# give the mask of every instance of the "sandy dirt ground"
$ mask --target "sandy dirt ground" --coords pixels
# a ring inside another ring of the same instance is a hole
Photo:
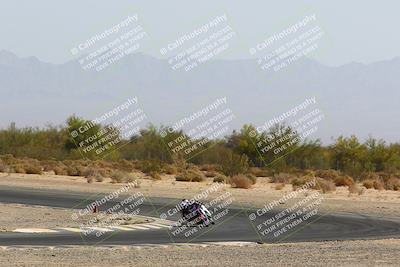
[[[86,247],[64,248],[0,248],[0,266],[129,266],[320,266],[399,266],[400,240],[370,240],[366,241],[352,241],[257,245],[239,247],[235,246],[217,246],[213,245],[204,247],[196,246],[126,247]],[[349,195],[348,188],[338,188],[336,192],[323,194],[324,199],[321,209],[337,213],[349,212],[399,218],[400,192],[367,190],[361,195]],[[100,183],[87,183],[85,178],[49,175],[0,174],[0,186],[14,186],[41,189],[49,189],[76,192],[99,193],[108,193],[120,189],[124,184],[112,184],[106,180]],[[29,226],[46,227],[72,226],[75,222],[71,220],[71,210],[36,207],[26,207],[21,205],[3,204],[0,208],[0,228],[13,228]],[[131,188],[132,192],[139,192],[148,197],[191,198],[215,185],[211,179],[201,183],[176,182],[173,176],[164,176],[161,181],[153,181],[138,172],[139,188]],[[273,200],[278,200],[285,194],[293,192],[291,186],[287,185],[281,190],[274,190],[275,184],[269,183],[267,178],[259,178],[255,187],[249,190],[232,188],[228,185],[223,185],[215,192],[210,194],[209,198],[217,197],[222,193],[231,192],[236,205],[261,207]],[[311,193],[307,192],[297,197],[302,199]],[[282,203],[283,208],[288,203]]]
[[[67,209],[32,206],[28,206],[16,204],[4,204],[0,203],[0,232],[10,231],[21,228],[44,228],[73,227],[87,226],[89,225],[93,226],[106,225],[111,222],[116,225],[120,225],[144,223],[152,221],[152,219],[134,216],[114,216],[110,214],[102,216],[104,214],[89,214],[86,216],[81,216],[75,219],[72,218],[73,210]]]
[[[355,194],[349,194],[347,187],[337,187],[336,191],[328,193],[322,195],[324,199],[320,207],[321,212],[347,212],[386,217],[399,218],[400,196],[400,191],[380,191],[373,189],[365,189],[361,195]],[[49,189],[76,192],[86,192],[95,194],[101,192],[108,193],[119,189],[124,184],[112,184],[106,179],[102,182],[87,183],[85,177],[80,177],[58,176],[49,174],[43,175],[12,174],[0,173],[0,186],[4,185],[42,189]],[[138,188],[134,188],[129,192],[140,192],[147,197],[188,198],[192,198],[200,193],[210,189],[213,185],[211,177],[202,183],[176,182],[173,175],[167,175],[163,176],[162,180],[153,180],[140,173],[135,173],[141,186]],[[276,184],[269,183],[269,178],[258,178],[257,184],[250,189],[239,189],[233,188],[229,185],[223,185],[215,192],[209,195],[210,199],[217,197],[226,192],[231,192],[235,205],[246,207],[262,207],[272,201],[278,200],[284,195],[293,191],[291,185],[287,185],[281,190],[275,190]],[[310,192],[297,195],[299,199],[306,197]],[[282,207],[286,207],[283,202]]]
[[[205,247],[193,246],[179,247],[175,246],[159,247],[111,247],[52,248],[14,248],[0,249],[0,266],[36,266],[40,267],[73,266],[95,266],[99,267],[108,266],[229,266],[363,266],[399,266],[399,257],[400,240],[375,240],[373,241],[351,241],[284,244],[239,246],[219,246],[213,245]]]

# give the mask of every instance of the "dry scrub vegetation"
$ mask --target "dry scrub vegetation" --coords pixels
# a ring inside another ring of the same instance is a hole
[[[310,181],[315,179],[316,183],[313,189],[326,193],[335,191],[337,186],[348,187],[349,193],[361,195],[368,189],[400,191],[400,175],[395,173],[373,172],[364,173],[355,178],[332,169],[322,170],[292,170],[288,172],[276,172],[271,169],[246,166],[246,164],[240,166],[241,158],[238,165],[230,162],[226,165],[207,164],[197,165],[178,160],[176,164],[168,164],[160,161],[148,160],[123,160],[116,161],[94,160],[65,160],[61,161],[51,160],[39,160],[27,158],[16,158],[11,155],[0,155],[0,172],[11,173],[36,174],[51,173],[58,175],[81,176],[86,178],[88,183],[104,182],[106,178],[112,183],[127,183],[136,181],[139,187],[138,173],[143,173],[148,179],[161,180],[164,175],[174,176],[177,182],[200,182],[209,181],[228,184],[235,188],[251,189],[257,183],[257,179],[266,179],[270,182],[276,184],[275,189],[282,190],[286,184],[291,184],[293,189],[296,190]]]

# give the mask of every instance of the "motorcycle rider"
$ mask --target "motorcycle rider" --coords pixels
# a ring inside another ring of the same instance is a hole
[[[190,222],[193,217],[197,217],[201,215],[205,216],[205,221],[207,225],[211,222],[211,224],[215,224],[212,219],[212,216],[210,211],[206,208],[204,204],[198,201],[196,201],[192,202],[186,199],[182,199],[181,203],[180,204],[181,209],[182,217],[188,219]]]
[[[182,217],[185,218],[190,214],[190,201],[186,199],[182,199],[181,203],[180,204]]]

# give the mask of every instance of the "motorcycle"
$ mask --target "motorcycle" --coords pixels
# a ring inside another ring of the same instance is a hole
[[[215,224],[212,219],[212,215],[211,214],[208,210],[202,203],[195,202],[191,204],[187,207],[188,208],[182,210],[182,215],[184,219],[186,219],[189,224],[204,225],[207,227],[211,224]]]

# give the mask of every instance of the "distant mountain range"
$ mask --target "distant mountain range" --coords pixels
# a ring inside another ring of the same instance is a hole
[[[226,96],[230,107],[235,113],[234,127],[239,128],[245,123],[260,124],[288,110],[308,98],[316,96],[319,108],[324,112],[325,118],[321,123],[320,128],[313,138],[320,138],[325,142],[330,142],[332,137],[355,134],[365,139],[369,134],[392,142],[400,141],[400,58],[368,64],[352,63],[337,67],[329,67],[309,59],[304,59],[276,74],[263,72],[254,60],[217,60],[211,61],[189,72],[173,71],[167,61],[140,54],[129,55],[108,69],[98,73],[83,71],[78,62],[73,61],[58,65],[42,62],[35,57],[21,58],[8,51],[0,51],[0,127],[6,127],[12,120],[19,126],[42,126],[49,122],[55,125],[64,123],[67,116],[74,113],[90,120],[129,98],[136,95],[149,120],[155,124],[169,124],[200,109],[219,97]]]

